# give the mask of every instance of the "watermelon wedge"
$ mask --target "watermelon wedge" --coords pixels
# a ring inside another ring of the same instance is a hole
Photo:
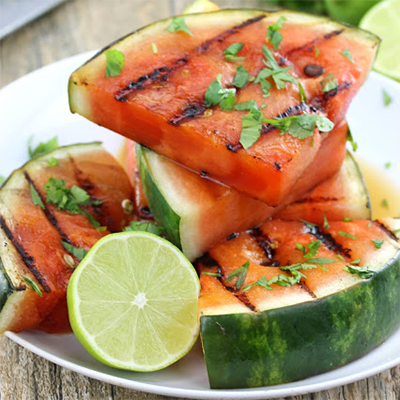
[[[118,162],[97,143],[63,147],[33,159],[12,174],[0,189],[0,283],[0,333],[9,330],[16,332],[34,328],[50,332],[62,332],[70,329],[66,304],[66,287],[74,268],[79,262],[78,255],[65,246],[71,246],[76,249],[89,250],[97,240],[114,230],[120,230],[129,223],[131,216],[124,213],[121,203],[126,199],[132,199],[132,189],[127,176]],[[62,180],[67,188],[78,187],[77,196],[82,195],[81,189],[85,190],[95,204],[82,206],[82,214],[78,213],[72,214],[47,201],[47,194],[44,189],[50,178]]]
[[[152,24],[110,45],[106,50],[117,50],[123,53],[125,61],[119,76],[106,77],[106,55],[102,51],[71,75],[69,86],[70,111],[76,112],[97,123],[138,142],[190,169],[273,206],[283,203],[297,183],[297,199],[338,170],[345,154],[344,145],[343,122],[349,103],[365,80],[372,63],[379,41],[377,37],[364,31],[337,23],[325,18],[289,11],[271,13],[259,10],[241,9],[186,15],[185,21],[192,35],[184,32],[171,32],[167,30],[173,20],[167,19]],[[268,118],[282,118],[306,113],[312,115],[326,115],[339,130],[328,134],[315,129],[313,135],[301,140],[287,133],[283,135],[269,123],[260,124],[261,136],[247,151],[241,144],[242,119],[248,111],[224,111],[218,106],[210,107],[205,100],[205,92],[221,73],[221,84],[226,90],[234,80],[239,66],[246,69],[251,76],[256,77],[265,66],[263,52],[268,28],[282,17],[286,19],[281,30],[283,38],[279,49],[274,49],[271,43],[267,44],[278,68],[292,68],[287,72],[294,83],[284,83],[284,88],[278,89],[270,78],[269,98],[264,96],[261,85],[250,81],[236,91],[237,104],[254,100],[259,108],[265,102],[262,114]],[[224,51],[236,43],[243,43],[239,60],[226,59]],[[354,64],[340,53],[345,49],[350,51]],[[308,102],[300,95],[298,82],[304,89]],[[157,44],[157,55],[152,52],[152,43]]]
[[[399,237],[400,219],[387,219],[380,221],[329,221],[329,228],[306,223],[271,220],[251,231],[241,233],[217,245],[196,262],[201,284],[200,309],[201,337],[211,388],[238,388],[274,385],[298,380],[334,369],[360,357],[384,341],[400,324],[400,250]]]
[[[285,207],[274,208],[225,186],[204,178],[193,172],[142,146],[137,146],[137,158],[143,185],[136,181],[138,209],[144,209],[148,205],[156,221],[165,228],[166,235],[191,261],[200,256],[221,240],[225,239],[233,232],[238,232],[257,226],[276,213],[281,219],[292,220],[305,219],[314,223],[323,223],[324,217],[330,220],[340,220],[344,218],[359,219],[371,219],[371,212],[369,204],[369,195],[361,172],[352,156],[348,153],[338,173],[321,184],[307,195]],[[128,154],[134,152],[132,141],[128,146]],[[130,166],[132,176],[137,177],[137,172]],[[134,157],[130,155],[128,159],[130,163]],[[143,189],[147,200],[142,195]]]

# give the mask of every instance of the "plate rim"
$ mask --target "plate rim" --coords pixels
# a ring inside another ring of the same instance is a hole
[[[324,382],[314,383],[296,387],[274,389],[274,386],[254,388],[232,389],[188,389],[165,386],[118,377],[83,366],[54,355],[30,342],[17,333],[7,331],[4,335],[11,340],[37,355],[64,368],[94,379],[107,383],[131,389],[160,395],[175,396],[196,399],[200,398],[209,399],[271,399],[279,397],[292,396],[325,390],[355,382],[372,376],[400,364],[400,356],[366,370],[330,380],[328,383]],[[72,70],[97,52],[97,50],[77,54],[55,62],[30,72],[0,89],[0,97],[4,96],[16,86],[36,78],[42,74],[46,74],[53,70],[63,69],[67,70],[68,66]],[[399,83],[372,70],[369,74],[386,85],[394,85],[400,92],[400,83]],[[374,349],[379,349],[380,345]]]

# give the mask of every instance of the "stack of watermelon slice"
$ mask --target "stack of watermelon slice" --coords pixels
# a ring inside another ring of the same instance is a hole
[[[201,335],[211,388],[249,387],[276,384],[300,379],[335,368],[361,356],[384,340],[400,323],[400,246],[394,232],[398,232],[399,220],[372,222],[365,185],[355,162],[344,148],[348,131],[345,116],[351,100],[365,80],[372,64],[379,40],[370,33],[320,17],[287,11],[272,13],[259,10],[241,9],[198,13],[156,22],[112,44],[72,74],[69,85],[71,110],[136,142],[137,163],[143,189],[137,185],[138,210],[149,208],[155,219],[165,228],[166,234],[197,266],[202,286],[200,301]],[[133,160],[135,145],[131,143],[129,159]],[[110,62],[111,54],[119,56]]]

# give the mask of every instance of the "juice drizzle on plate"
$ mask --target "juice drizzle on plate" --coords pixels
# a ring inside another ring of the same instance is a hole
[[[362,171],[370,194],[372,207],[373,219],[376,219],[388,217],[400,217],[400,188],[382,169],[378,168],[371,163],[357,156],[357,161]]]

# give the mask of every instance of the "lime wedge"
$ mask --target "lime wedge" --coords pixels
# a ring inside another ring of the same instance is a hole
[[[191,348],[195,342],[199,332],[198,311],[199,280],[195,269],[182,253],[169,242],[153,234],[135,231],[109,235],[97,242],[74,272],[68,286],[67,293],[68,308],[71,325],[76,337],[90,354],[102,363],[118,368],[139,371],[154,371],[166,367],[184,356]]]
[[[379,72],[392,78],[400,81],[400,0],[385,0],[372,7],[360,22],[360,27],[364,29],[372,32],[379,36],[382,40],[374,65],[374,69]]]
[[[201,13],[206,12],[216,11],[219,10],[219,6],[215,4],[209,0],[195,0],[195,1],[187,6],[183,12],[183,14]]]

